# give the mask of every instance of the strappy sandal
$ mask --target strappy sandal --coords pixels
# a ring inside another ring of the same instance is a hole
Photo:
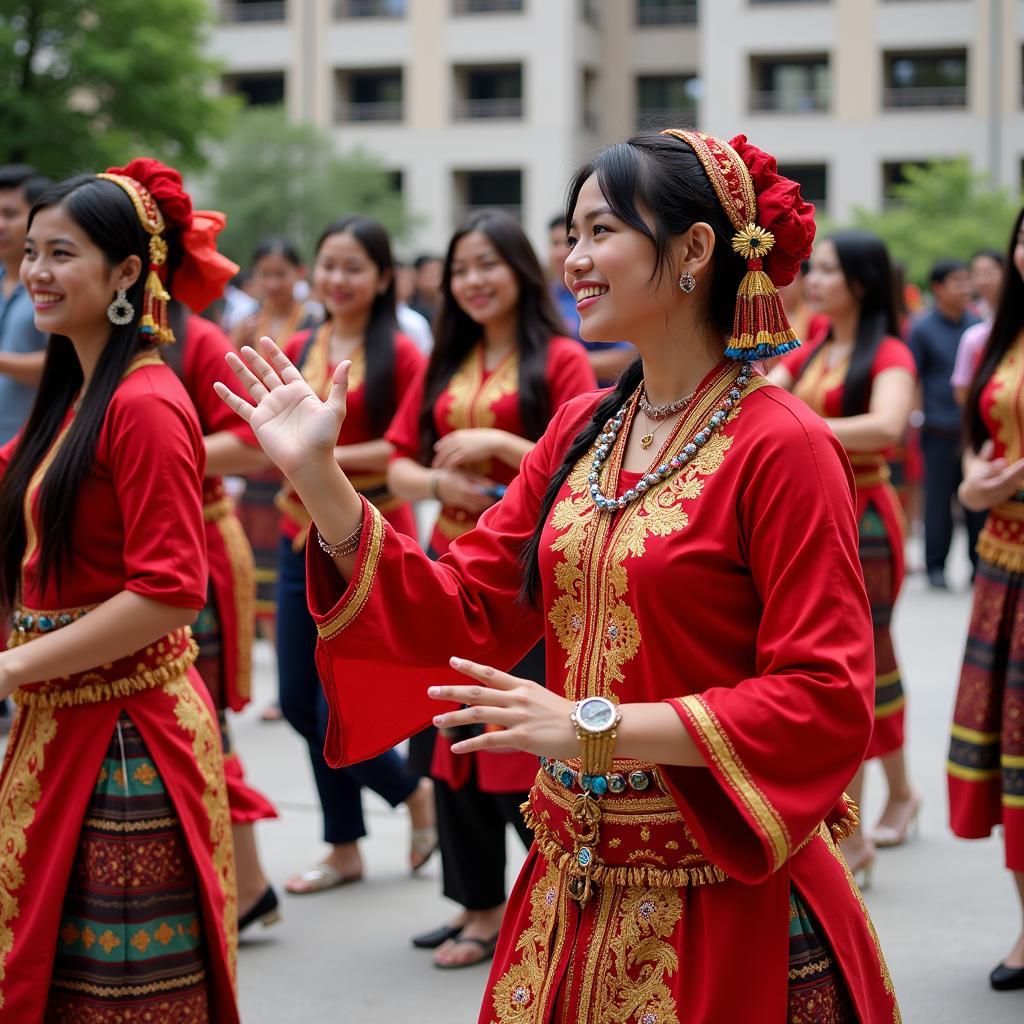
[[[439,845],[438,832],[436,826],[431,825],[418,828],[412,828],[410,844],[410,859],[414,856],[421,858],[416,864],[410,864],[412,873],[415,874],[422,869],[438,849]]]
[[[326,863],[320,863],[310,868],[286,882],[284,886],[285,891],[293,895],[307,895],[321,892],[338,887],[362,881],[362,874],[351,876],[345,876]],[[296,886],[296,882],[301,884]]]
[[[454,939],[455,944],[472,944],[480,949],[480,957],[469,961],[450,963],[439,963],[435,958],[434,963],[435,967],[444,970],[451,970],[464,968],[487,962],[493,959],[496,950],[499,934],[497,933],[488,939],[484,939],[468,936],[459,936]]]

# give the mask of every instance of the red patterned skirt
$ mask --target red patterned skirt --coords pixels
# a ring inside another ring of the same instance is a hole
[[[63,904],[52,978],[44,1019],[47,1024],[127,1024],[158,1021],[162,1024],[206,1024],[210,1019],[205,948],[196,874],[175,809],[142,737],[126,713],[122,712],[105,754],[86,812]]]

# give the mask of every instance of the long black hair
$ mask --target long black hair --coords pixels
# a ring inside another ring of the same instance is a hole
[[[373,219],[356,215],[350,215],[333,222],[322,233],[317,242],[315,251],[317,256],[327,239],[336,234],[348,234],[357,241],[381,274],[390,276],[386,287],[376,295],[371,306],[364,337],[366,376],[365,392],[368,415],[373,429],[382,436],[390,424],[397,407],[394,384],[395,370],[395,335],[398,330],[395,287],[395,267],[388,233],[382,225]]]
[[[537,441],[546,428],[553,412],[546,380],[548,346],[552,337],[564,334],[565,327],[555,310],[542,267],[524,231],[515,219],[503,211],[486,209],[475,212],[461,223],[451,238],[444,263],[440,305],[435,322],[435,341],[426,373],[419,425],[421,462],[430,465],[438,435],[433,411],[436,400],[483,336],[483,328],[460,307],[451,290],[452,268],[458,243],[469,233],[478,232],[485,236],[515,276],[519,294],[517,305],[518,404],[525,435],[530,440]]]
[[[1001,292],[990,333],[978,368],[972,380],[964,410],[965,433],[972,448],[977,452],[989,435],[980,410],[980,395],[1008,350],[1024,328],[1024,281],[1014,259],[1014,253],[1024,229],[1024,207],[1015,220],[1009,243]]]
[[[39,497],[40,569],[43,587],[52,575],[58,582],[74,556],[71,537],[79,490],[93,467],[97,443],[110,401],[131,359],[149,344],[137,331],[142,308],[145,271],[127,291],[127,299],[137,312],[131,323],[123,326],[111,325],[109,337],[64,442],[47,470]],[[22,506],[30,480],[56,439],[69,408],[83,385],[83,372],[70,338],[51,334],[36,399],[0,485],[0,606],[9,610],[18,599],[21,562],[27,542]],[[38,211],[59,205],[101,251],[110,268],[134,254],[147,266],[149,239],[127,194],[115,183],[89,175],[72,178],[49,189],[34,204],[29,215],[29,231]],[[175,232],[164,234],[169,246],[179,245]]]
[[[859,315],[853,349],[845,376],[842,403],[842,416],[858,415],[867,411],[870,400],[872,367],[882,341],[888,336],[898,336],[899,330],[896,295],[898,275],[894,273],[885,243],[875,234],[861,229],[847,229],[830,234],[825,240],[833,243],[848,288],[859,304]],[[823,345],[804,365],[800,377],[815,359],[823,357]]]
[[[570,224],[582,186],[594,175],[608,205],[615,216],[646,236],[654,244],[656,261],[652,278],[675,271],[668,264],[671,241],[700,221],[711,225],[716,238],[711,265],[708,317],[723,341],[731,329],[739,284],[745,272],[745,262],[730,249],[734,230],[691,146],[674,137],[646,131],[606,149],[576,172],[568,190],[566,224]],[[588,451],[606,423],[638,387],[643,377],[642,362],[638,357],[622,375],[617,386],[597,406],[590,421],[576,437],[545,492],[534,534],[524,545],[520,558],[524,580],[520,599],[536,605],[539,597],[540,575],[538,562],[541,534],[555,500],[571,470]]]
[[[297,269],[302,269],[302,259],[297,246],[290,240],[282,236],[268,236],[261,241],[253,251],[250,264],[253,268],[264,258],[271,255],[278,255]]]

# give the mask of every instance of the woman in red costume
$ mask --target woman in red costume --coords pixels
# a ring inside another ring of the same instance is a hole
[[[411,387],[422,366],[422,356],[412,341],[398,331],[390,241],[384,227],[370,219],[351,215],[327,226],[317,243],[312,284],[328,315],[323,325],[290,338],[286,349],[309,387],[322,398],[327,395],[337,366],[344,361],[351,363],[350,415],[334,438],[333,457],[359,491],[403,534],[414,538],[416,531],[411,506],[388,491],[385,472],[392,448],[384,436],[402,396]],[[306,549],[311,519],[296,491],[286,482],[276,501],[282,513],[278,552],[278,654],[279,690],[284,717],[306,741],[324,819],[324,838],[331,848],[324,859],[288,880],[285,890],[294,894],[309,894],[360,880],[364,870],[358,841],[366,835],[361,789],[369,787],[393,806],[406,803],[411,818],[410,868],[416,872],[436,850],[437,841],[429,781],[409,772],[397,751],[379,751],[365,763],[342,768],[328,765],[323,754],[328,711],[315,661],[316,629],[306,602]]]
[[[951,825],[957,837],[985,838],[1002,823],[1006,866],[1012,873],[1024,918],[1024,693],[1019,682],[1024,656],[1024,538],[1020,525],[1024,520],[1024,209],[1016,219],[1010,243],[1005,281],[987,344],[964,405],[969,444],[964,456],[964,479],[958,494],[966,509],[989,512],[978,542],[979,564],[975,583],[974,602],[953,720],[948,772]],[[1006,958],[990,974],[990,984],[997,990],[1024,989],[1024,926]]]
[[[877,846],[894,846],[904,842],[915,823],[921,801],[908,779],[904,750],[905,696],[890,629],[893,609],[903,581],[905,523],[899,498],[891,483],[887,459],[892,449],[902,443],[916,395],[916,369],[911,350],[897,337],[898,323],[894,306],[894,287],[886,245],[871,232],[841,231],[818,243],[804,289],[812,310],[828,318],[827,329],[817,342],[787,354],[769,376],[772,381],[790,390],[824,418],[845,449],[854,468],[861,563],[872,613],[875,650],[875,724],[866,759],[881,758],[888,785],[887,805],[869,837],[858,828],[842,847],[853,872],[862,874],[862,887],[869,883]],[[864,770],[860,771],[848,788],[853,800],[860,803]]]
[[[597,387],[586,353],[574,340],[561,336],[563,326],[551,303],[544,273],[524,232],[514,219],[498,211],[482,211],[469,218],[454,234],[446,256],[435,345],[425,374],[404,400],[387,437],[396,449],[387,473],[393,492],[411,500],[433,497],[443,505],[430,542],[431,556],[440,557],[455,538],[472,529],[481,512],[497,500],[562,403]],[[441,735],[434,744],[432,763],[446,896],[465,909],[452,923],[413,938],[414,945],[436,949],[435,964],[452,969],[481,962],[493,953],[505,905],[505,828],[510,822],[528,846],[533,839],[519,811],[536,774],[536,760],[528,754],[459,756],[451,754],[452,736]],[[544,683],[544,648],[539,643],[516,668],[516,674]],[[432,738],[432,730],[414,739],[413,749]]]
[[[193,664],[197,652],[188,628],[206,602],[208,577],[202,503],[203,439],[191,400],[155,350],[156,343],[172,340],[167,320],[165,266],[179,262],[182,275],[195,264],[186,230],[190,206],[175,172],[154,161],[135,161],[133,173],[78,177],[53,188],[33,207],[21,277],[33,299],[37,326],[51,335],[38,399],[23,433],[0,452],[0,603],[14,611],[11,648],[0,656],[0,695],[14,694],[19,710],[0,777],[0,1012],[10,1021],[238,1021],[234,989],[237,909],[230,817],[216,714]]]
[[[775,160],[738,137],[729,144],[697,132],[669,131],[613,146],[577,172],[568,207],[573,249],[565,264],[587,339],[629,339],[641,353],[614,390],[573,400],[560,410],[501,501],[435,563],[386,526],[330,461],[330,439],[345,411],[345,367],[321,406],[273,344],[231,358],[256,406],[219,388],[306,500],[329,554],[310,547],[310,599],[321,637],[318,659],[333,713],[327,756],[358,759],[433,720],[441,729],[476,722],[502,727],[457,744],[454,752],[515,749],[544,756],[527,808],[537,838],[510,899],[480,1020],[486,1022],[617,1021],[733,1024],[737,1022],[898,1022],[893,987],[865,907],[834,841],[855,819],[842,795],[870,739],[873,674],[869,608],[859,568],[853,482],[840,443],[807,406],[755,375],[749,363],[794,345],[777,292],[809,253],[814,214],[794,183],[776,175]],[[547,644],[547,690],[504,673],[543,635]],[[373,690],[355,681],[373,672]]]

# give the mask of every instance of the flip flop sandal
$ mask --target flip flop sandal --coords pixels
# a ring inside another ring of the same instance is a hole
[[[458,944],[473,944],[481,950],[480,958],[464,962],[448,963],[438,963],[435,959],[434,966],[443,970],[450,970],[470,967],[490,961],[494,956],[499,936],[496,934],[489,939],[483,939],[475,937],[457,937],[454,941]]]
[[[411,829],[410,853],[421,857],[419,863],[410,868],[414,875],[423,868],[439,848],[438,832],[436,826],[427,826]]]
[[[427,932],[421,933],[412,937],[411,942],[414,947],[424,949],[436,949],[447,941],[458,937],[463,930],[464,926],[456,925],[444,925]]]
[[[287,882],[284,887],[285,891],[292,895],[307,895],[362,881],[362,875],[350,876],[345,876],[326,863],[322,863],[313,866]],[[295,887],[295,882],[302,883],[299,887]]]

